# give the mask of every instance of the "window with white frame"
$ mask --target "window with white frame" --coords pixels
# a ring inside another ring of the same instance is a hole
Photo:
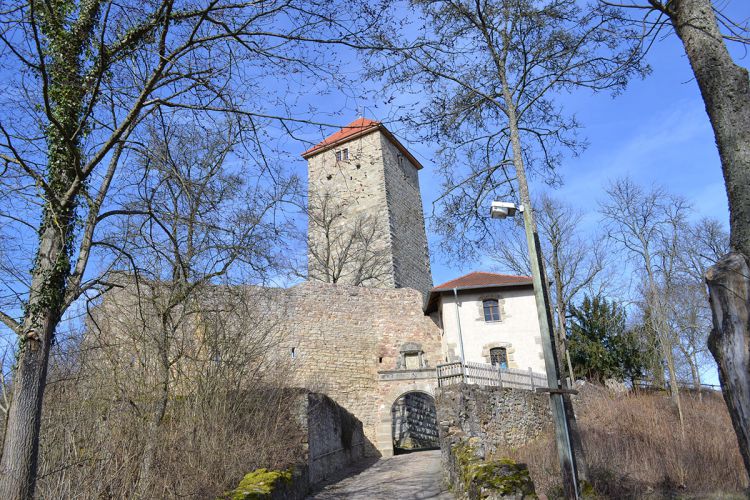
[[[350,157],[349,156],[349,149],[347,148],[342,148],[344,149],[336,150],[335,153],[336,161],[348,161]]]

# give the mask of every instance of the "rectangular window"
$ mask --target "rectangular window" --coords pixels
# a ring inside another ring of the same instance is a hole
[[[491,348],[490,351],[490,356],[491,364],[498,367],[508,369],[507,352],[506,348]]]
[[[499,307],[498,300],[494,299],[483,300],[483,305],[484,317],[486,322],[500,321]]]
[[[349,151],[348,147],[343,149],[335,151],[336,162],[337,161],[343,161],[341,160],[348,161],[349,159]]]

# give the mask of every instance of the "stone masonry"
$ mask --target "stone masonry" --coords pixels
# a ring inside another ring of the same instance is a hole
[[[457,384],[439,389],[436,401],[442,464],[446,480],[458,498],[511,498],[524,499],[537,497],[526,465],[513,462],[504,457],[504,451],[524,444],[538,436],[543,430],[552,424],[548,395],[526,390],[462,384]]]
[[[290,385],[295,385],[326,394],[362,421],[367,444],[366,452],[371,455],[392,453],[392,406],[404,394],[414,391],[430,395],[434,394],[436,384],[435,367],[441,360],[440,330],[434,316],[425,316],[422,309],[422,294],[412,289],[378,289],[317,282],[307,282],[288,289],[275,289],[276,297],[270,303],[277,309],[266,314],[280,316],[280,338],[275,348],[278,362],[287,362],[291,365]],[[405,369],[403,345],[419,350],[419,366]]]
[[[393,405],[392,410],[394,448],[405,450],[433,449],[439,448],[436,411],[434,397],[420,392],[409,392],[400,397]]]
[[[458,384],[440,388],[436,398],[436,403],[441,443],[454,435],[461,434],[468,436],[489,456],[494,456],[501,449],[518,447],[534,439],[544,430],[552,425],[552,420],[548,395],[527,390],[462,384]]]
[[[378,282],[366,284],[383,288],[413,288],[426,294],[432,286],[427,243],[418,176],[418,171],[421,167],[390,132],[380,123],[360,118],[303,155],[308,159],[308,180],[309,200],[315,200],[327,195],[345,207],[343,216],[339,224],[340,231],[352,226],[355,220],[364,216],[375,219],[377,228],[376,247],[385,250],[387,261],[387,272]],[[320,246],[326,237],[323,229],[311,224],[308,233],[309,246]],[[322,265],[310,258],[309,276],[321,274],[314,266]]]

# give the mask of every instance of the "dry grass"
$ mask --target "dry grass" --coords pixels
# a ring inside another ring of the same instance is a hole
[[[269,388],[231,393],[223,391],[191,398],[177,398],[170,402],[170,408],[158,436],[151,483],[148,489],[152,498],[214,498],[233,487],[248,472],[260,467],[284,469],[296,463],[301,455],[302,435],[294,417],[296,406],[295,391]],[[141,461],[148,437],[146,421],[134,412],[127,401],[106,400],[92,391],[82,393],[82,385],[59,386],[50,391],[45,400],[41,447],[40,475],[37,487],[38,498],[97,498],[102,499],[131,498],[136,496]]]
[[[581,429],[591,479],[595,490],[602,498],[659,498],[679,496],[699,498],[739,494],[749,485],[728,412],[720,394],[709,394],[701,401],[689,395],[683,398],[685,421],[685,432],[683,437],[676,412],[669,398],[663,394],[645,394],[613,396],[602,390],[589,389],[582,397],[582,403],[577,406],[578,420]],[[539,439],[519,449],[507,452],[516,460],[527,463],[538,492],[553,498],[560,494],[559,469],[552,434],[546,434]]]

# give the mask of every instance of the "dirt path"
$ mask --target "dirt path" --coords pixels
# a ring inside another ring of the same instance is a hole
[[[380,460],[351,476],[329,485],[320,491],[308,497],[308,499],[323,500],[337,499],[372,500],[420,499],[453,500],[454,496],[448,492],[442,483],[442,473],[440,465],[440,450],[407,454]]]

